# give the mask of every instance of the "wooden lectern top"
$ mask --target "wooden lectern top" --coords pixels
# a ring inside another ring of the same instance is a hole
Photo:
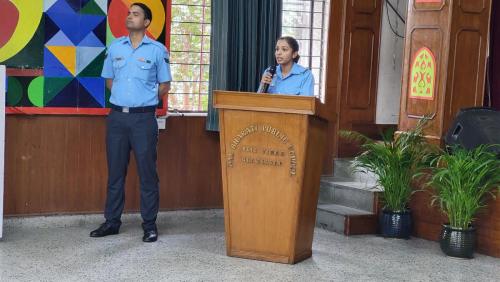
[[[318,99],[312,96],[303,96],[272,94],[268,94],[249,92],[226,91],[214,90],[213,102],[214,108],[223,109],[230,109],[265,112],[288,113],[292,113],[310,115],[315,115],[326,120],[330,120],[330,116],[326,110],[325,105]]]

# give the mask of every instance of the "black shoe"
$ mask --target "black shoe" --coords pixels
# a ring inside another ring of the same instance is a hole
[[[91,231],[90,236],[91,237],[102,237],[110,235],[114,235],[119,233],[119,227],[114,227],[105,223],[103,223],[98,229]]]
[[[158,235],[157,231],[155,230],[147,230],[149,231],[144,231],[144,235],[142,239],[143,241],[144,242],[153,242],[157,241]]]

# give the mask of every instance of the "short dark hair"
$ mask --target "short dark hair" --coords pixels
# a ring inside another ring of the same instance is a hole
[[[298,52],[299,50],[299,46],[298,41],[294,38],[290,36],[283,36],[277,39],[279,40],[277,41],[282,40],[286,41],[293,51],[294,52]],[[300,57],[298,54],[297,57],[293,59],[295,63],[298,63]]]
[[[145,19],[152,21],[152,12],[150,8],[146,5],[142,3],[138,2],[132,3],[130,7],[134,6],[138,6],[139,7],[144,11]]]

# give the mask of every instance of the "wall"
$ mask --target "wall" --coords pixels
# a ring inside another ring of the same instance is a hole
[[[490,71],[491,87],[491,106],[496,109],[500,111],[500,2],[494,1],[492,6],[491,29],[492,43],[490,53],[491,67]]]
[[[491,6],[494,1],[489,0],[479,1],[468,0],[427,2],[411,0],[408,5],[407,25],[401,106],[399,130],[406,130],[414,126],[421,115],[433,114],[425,133],[428,141],[443,145],[443,138],[458,111],[462,108],[484,105],[486,58],[488,51],[487,44],[489,37]],[[430,207],[431,194],[427,193],[415,193],[410,204],[414,221],[414,235],[432,240],[437,240],[441,229],[441,224],[447,220],[436,207]],[[487,255],[500,256],[500,201],[490,202],[490,207],[482,213],[476,223],[478,238],[478,251]],[[422,64],[427,61],[427,71],[435,69],[435,76],[428,75],[425,80],[417,75],[411,70],[422,70]],[[436,63],[430,65],[428,60],[423,60],[430,51]],[[421,89],[429,89],[430,96],[422,95]]]
[[[376,124],[398,124],[398,120],[400,108],[402,65],[404,50],[404,38],[397,37],[391,29],[390,23],[393,29],[401,36],[405,37],[405,25],[391,8],[384,1],[382,13],[381,36],[378,72],[379,70],[377,95],[376,116]],[[391,2],[403,18],[406,18],[407,0],[392,0]]]
[[[30,116],[10,115],[6,121],[5,200],[5,215],[19,215],[102,212],[104,206],[107,174],[105,151],[105,117],[59,116]],[[158,170],[160,178],[160,210],[180,209],[222,208],[221,176],[218,134],[205,131],[205,117],[171,117],[167,119],[166,130],[160,130],[158,149]],[[132,158],[126,185],[126,211],[135,211],[139,210],[139,184],[134,162]]]
[[[4,160],[5,146],[4,148],[5,142],[5,105],[0,103],[0,238],[2,238],[3,232],[3,218],[4,186]],[[5,101],[6,84],[5,86],[6,78],[6,69],[4,65],[0,65],[0,101]]]

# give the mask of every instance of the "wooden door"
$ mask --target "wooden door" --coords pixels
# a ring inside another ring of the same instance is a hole
[[[369,135],[376,131],[375,120],[377,88],[378,64],[382,0],[345,0],[331,2],[328,62],[326,86],[327,93],[326,102],[329,108],[335,111],[335,120],[330,124],[329,133],[329,157],[324,168],[331,168],[332,157],[342,157],[351,156],[356,152],[357,147],[339,139],[338,131],[343,129],[348,130],[356,130]]]

